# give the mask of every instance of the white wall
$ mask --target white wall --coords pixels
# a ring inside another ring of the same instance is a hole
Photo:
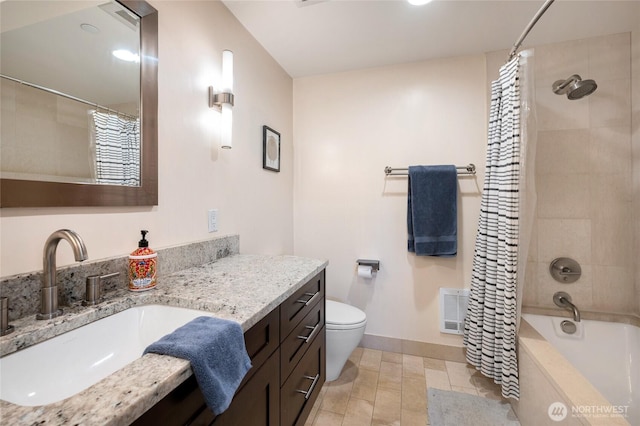
[[[304,78],[294,79],[294,129],[295,145],[294,168],[294,244],[295,254],[330,259],[327,274],[327,293],[330,298],[348,302],[364,310],[368,315],[367,334],[425,342],[461,345],[461,337],[439,333],[438,321],[438,287],[469,287],[484,168],[486,140],[486,100],[484,55],[477,55]],[[407,177],[384,178],[384,166],[405,167],[418,164],[446,164],[465,165],[471,162],[478,166],[478,176],[459,179],[458,255],[454,258],[419,257],[407,252],[406,229]],[[357,258],[373,258],[381,260],[381,269],[373,282],[366,282],[355,274]]]
[[[223,4],[217,1],[151,1],[159,14],[159,206],[144,208],[70,208],[2,209],[0,221],[0,276],[39,270],[42,266],[42,247],[49,234],[60,227],[77,230],[85,240],[91,260],[126,254],[136,248],[140,229],[148,229],[151,246],[157,248],[209,238],[205,213],[211,208],[219,208],[219,235],[237,233],[241,235],[241,251],[255,253],[289,253],[293,252],[292,210],[293,187],[292,144],[292,80],[239,23]],[[223,49],[232,49],[235,55],[234,149],[224,150],[219,149],[219,115],[208,108],[207,88],[220,78],[221,58]],[[262,170],[262,125],[267,125],[279,131],[282,138],[282,161],[280,174]],[[66,243],[61,243],[58,252],[58,265],[73,263],[71,251]]]

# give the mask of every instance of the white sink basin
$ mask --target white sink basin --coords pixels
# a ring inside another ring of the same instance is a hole
[[[159,305],[151,305],[131,308],[4,357],[0,359],[0,399],[23,406],[34,406],[50,404],[72,396],[89,387],[140,357],[147,346],[199,316],[213,316],[206,312],[195,310]]]

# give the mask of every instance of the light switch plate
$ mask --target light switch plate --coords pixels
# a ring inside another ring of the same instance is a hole
[[[208,232],[217,232],[218,230],[218,210],[216,209],[211,209],[209,210],[208,211]]]

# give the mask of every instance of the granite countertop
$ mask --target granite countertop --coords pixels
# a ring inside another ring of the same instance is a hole
[[[106,301],[94,307],[73,306],[65,308],[64,315],[48,321],[36,321],[33,316],[13,321],[16,331],[0,339],[0,356],[8,354],[134,306],[160,304],[207,311],[217,317],[237,321],[246,331],[259,321],[326,266],[326,261],[290,256],[250,255],[238,254],[211,263],[178,272],[159,278],[155,289],[140,293],[119,290],[105,295]],[[46,406],[24,407],[0,401],[0,419],[3,424],[20,425],[128,425],[193,374],[189,362],[181,359],[153,354],[147,354],[74,396]]]

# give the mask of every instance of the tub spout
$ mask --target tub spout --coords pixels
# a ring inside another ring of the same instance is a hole
[[[580,312],[578,308],[571,302],[563,298],[560,300],[564,300],[565,304],[568,305],[569,308],[572,309],[573,313],[574,320],[575,322],[579,322],[581,321]]]
[[[554,294],[553,299],[554,302],[557,306],[571,310],[572,310],[573,314],[574,322],[581,322],[581,317],[580,312],[576,305],[572,303],[570,295],[564,292],[558,292]]]

